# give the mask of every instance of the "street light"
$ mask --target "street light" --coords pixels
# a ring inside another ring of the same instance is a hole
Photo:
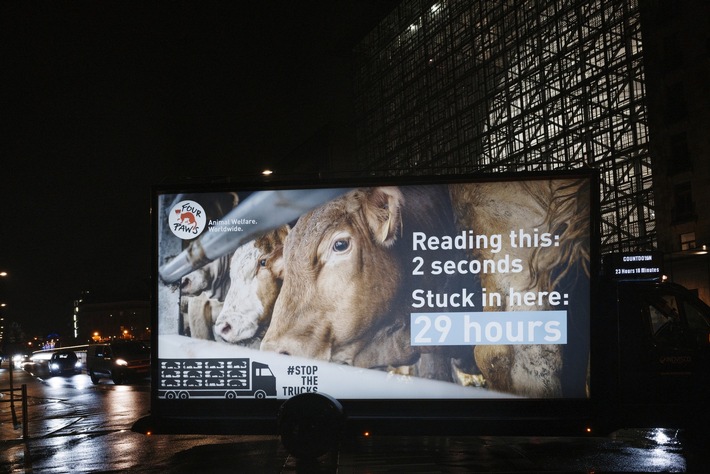
[[[3,339],[4,341],[4,316],[0,315],[0,350],[4,349]],[[0,277],[4,278],[8,276],[8,273],[5,271],[0,271]],[[0,301],[0,309],[3,309],[8,305],[5,303]],[[12,361],[10,361],[10,365],[12,366]],[[2,359],[0,356],[0,362]],[[0,295],[1,297],[5,295]]]

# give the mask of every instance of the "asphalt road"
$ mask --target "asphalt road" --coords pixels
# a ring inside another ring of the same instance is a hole
[[[37,377],[23,370],[13,370],[13,386],[26,386],[28,396],[27,421],[23,424],[21,402],[16,398],[11,404],[9,398],[9,371],[6,361],[0,368],[0,472],[58,472],[159,472],[164,473],[257,472],[261,473],[316,472],[349,473],[398,472],[582,472],[707,472],[710,458],[705,448],[707,441],[687,437],[682,431],[670,429],[640,430],[631,429],[618,431],[609,436],[587,438],[491,436],[383,436],[361,437],[344,440],[337,452],[327,454],[311,462],[300,461],[290,456],[277,436],[142,435],[129,430],[136,420],[149,414],[149,382],[117,386],[108,381],[93,386],[86,374],[60,377]]]

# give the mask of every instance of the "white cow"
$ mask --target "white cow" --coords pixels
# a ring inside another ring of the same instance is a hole
[[[230,264],[230,288],[221,311],[215,321],[213,332],[216,341],[258,348],[264,333],[270,323],[274,304],[282,286],[283,258],[283,244],[290,230],[290,226],[283,226],[278,229],[271,231],[256,239],[243,245],[233,253]]]

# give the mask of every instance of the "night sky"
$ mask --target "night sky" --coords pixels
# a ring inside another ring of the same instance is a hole
[[[251,2],[222,1],[158,2],[130,1],[21,1],[0,3],[0,192],[2,215],[0,222],[0,270],[11,274],[0,282],[0,302],[6,302],[5,321],[17,321],[30,336],[43,336],[52,332],[68,336],[72,303],[84,289],[107,296],[109,301],[148,296],[151,263],[150,206],[151,186],[184,177],[198,178],[253,175],[265,167],[288,171],[282,158],[326,124],[346,120],[350,109],[352,47],[398,4],[397,0],[319,0],[298,2],[267,1]]]

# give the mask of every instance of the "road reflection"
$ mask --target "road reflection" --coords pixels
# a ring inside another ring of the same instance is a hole
[[[109,380],[94,386],[86,374],[41,378],[21,371],[16,374],[15,385],[27,384],[29,395],[29,439],[22,440],[22,427],[14,428],[4,408],[0,408],[0,472],[200,472],[308,472],[287,454],[277,436],[197,435],[188,434],[147,436],[130,431],[134,422],[150,413],[150,383],[146,380],[131,385],[116,385]],[[706,439],[692,437],[677,429],[620,430],[607,437],[529,437],[475,436],[437,437],[409,436],[373,437],[344,441],[337,455],[320,458],[312,467],[317,472],[406,472],[427,470],[433,472],[706,472],[709,464]],[[7,369],[0,369],[0,386],[8,383]]]
[[[74,375],[70,377],[62,376],[57,376],[45,378],[43,380],[46,385],[53,388],[69,387],[80,390],[86,389],[92,386],[90,378],[86,375]]]

